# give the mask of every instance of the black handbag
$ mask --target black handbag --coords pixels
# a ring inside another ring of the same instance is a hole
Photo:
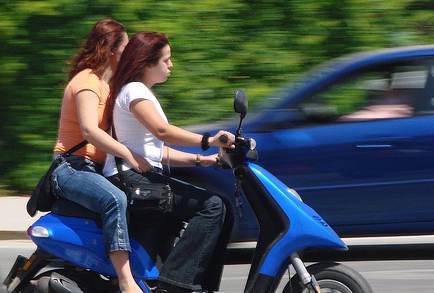
[[[172,212],[173,208],[173,193],[168,183],[160,183],[138,182],[137,181],[129,182],[123,178],[122,163],[122,159],[115,156],[115,160],[118,171],[118,178],[124,186],[126,195],[128,200],[128,211],[133,215],[158,216],[167,213]],[[113,125],[112,128],[112,136],[117,139],[116,133]]]
[[[86,140],[73,147],[69,150],[53,160],[47,172],[43,175],[34,189],[30,198],[27,203],[26,208],[28,213],[32,218],[36,213],[38,211],[45,212],[50,211],[54,202],[56,197],[52,189],[51,182],[51,178],[52,174],[56,168],[60,165],[61,161],[61,157],[65,157],[85,146],[88,142]]]
[[[147,214],[152,213],[153,215],[161,213],[162,214],[171,212],[173,209],[173,194],[169,185],[164,183],[151,183],[153,184],[138,182],[125,183],[125,190],[128,200],[128,210],[134,214]]]

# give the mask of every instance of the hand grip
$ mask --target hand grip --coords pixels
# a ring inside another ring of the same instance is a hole
[[[225,143],[228,141],[228,136],[226,134],[222,134],[219,138],[220,142]]]

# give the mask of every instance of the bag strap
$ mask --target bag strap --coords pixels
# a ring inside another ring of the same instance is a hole
[[[71,155],[71,154],[85,146],[88,142],[89,141],[85,140],[83,141],[70,149],[64,153],[62,154],[67,156]]]
[[[62,154],[68,156],[85,146],[88,142],[89,141],[85,140],[83,141],[70,149],[67,151]],[[110,128],[109,128],[106,131],[107,133]]]
[[[119,176],[121,173],[122,168],[121,167],[122,163],[122,159],[118,157],[115,156],[114,158],[115,158],[116,165],[118,172]],[[112,136],[116,141],[117,139],[117,137],[114,125],[112,125]]]

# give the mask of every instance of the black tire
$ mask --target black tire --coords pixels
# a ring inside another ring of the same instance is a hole
[[[342,264],[334,263],[318,263],[307,267],[310,274],[314,275],[319,284],[321,289],[321,293],[373,293],[371,286],[363,276],[352,268]],[[294,275],[284,288],[283,293],[310,293],[302,284],[298,275]]]

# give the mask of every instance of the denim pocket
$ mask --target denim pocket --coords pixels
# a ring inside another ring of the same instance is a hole
[[[53,173],[51,179],[52,186],[53,190],[57,196],[65,197],[64,196],[64,192],[62,191],[62,187],[68,180],[71,175],[74,174],[75,170],[65,161],[63,161],[56,169]]]
[[[52,190],[57,197],[64,197],[64,194],[60,187],[58,182],[58,178],[57,174],[53,174],[51,180],[52,186]]]

